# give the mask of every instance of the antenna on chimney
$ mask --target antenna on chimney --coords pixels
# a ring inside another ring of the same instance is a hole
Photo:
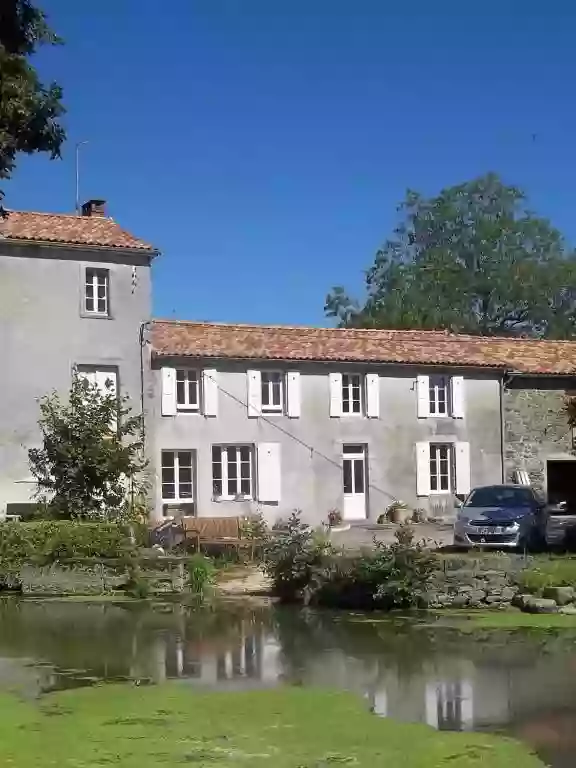
[[[80,150],[81,146],[85,145],[89,142],[86,140],[82,140],[84,141],[77,142],[75,146],[75,166],[76,188],[76,201],[75,206],[77,215],[81,215],[79,191],[79,158]]]

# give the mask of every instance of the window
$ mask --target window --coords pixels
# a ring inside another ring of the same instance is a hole
[[[281,372],[275,371],[261,371],[261,404],[263,412],[282,412],[284,407],[283,388],[283,376]]]
[[[193,501],[194,494],[193,489],[193,451],[163,451],[161,457],[162,497],[164,501]]]
[[[105,316],[109,315],[109,271],[104,269],[87,268],[85,275],[85,299],[84,306],[86,313]]]
[[[362,389],[362,376],[359,374],[342,374],[342,410],[343,414],[354,415],[361,415],[363,406]]]
[[[449,377],[441,376],[429,376],[429,391],[430,415],[441,416],[445,416],[449,415],[449,406],[450,382]]]
[[[430,491],[433,493],[449,493],[453,491],[453,445],[446,443],[444,444],[430,444]]]
[[[177,369],[176,374],[176,394],[177,410],[186,411],[200,411],[200,381],[198,371],[189,369]]]
[[[253,448],[248,445],[230,445],[228,446],[212,446],[212,455],[213,496],[223,499],[248,498],[253,498]]]
[[[77,376],[90,385],[96,385],[102,394],[108,394],[117,395],[117,390],[118,368],[101,369],[94,366],[78,366],[77,371]]]

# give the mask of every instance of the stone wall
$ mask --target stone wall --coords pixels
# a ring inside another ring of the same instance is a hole
[[[527,564],[522,556],[512,555],[497,555],[493,557],[469,558],[451,558],[444,560],[442,570],[436,573],[424,601],[424,606],[430,608],[467,608],[508,607],[519,591],[516,581],[518,574]]]
[[[572,431],[568,426],[567,417],[564,411],[566,392],[576,390],[576,379],[569,380],[563,379],[537,379],[533,380],[513,379],[504,392],[503,398],[504,414],[504,457],[506,482],[511,482],[513,470],[526,470],[529,474],[532,486],[543,493],[546,486],[546,461],[551,458],[570,457],[572,450]]]

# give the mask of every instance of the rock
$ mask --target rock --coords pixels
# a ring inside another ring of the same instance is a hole
[[[512,601],[515,598],[517,591],[514,587],[505,587],[502,591],[501,596],[503,601],[508,602]]]
[[[469,603],[468,597],[465,595],[458,595],[454,597],[452,603],[452,607],[457,608],[462,608],[466,607]]]
[[[485,599],[486,595],[485,591],[480,589],[476,589],[468,594],[468,598],[470,602],[479,603]]]
[[[533,599],[533,595],[522,593],[518,593],[514,595],[511,601],[512,606],[523,609],[526,603]]]
[[[548,587],[543,590],[543,598],[553,599],[559,606],[563,606],[574,601],[575,593],[573,588],[569,586],[559,586],[555,587]]]
[[[576,615],[576,606],[572,605],[563,605],[565,606],[561,606],[558,610],[558,613],[568,615]]]
[[[491,593],[486,596],[485,601],[487,604],[491,604],[500,603],[501,601],[501,595]]]
[[[533,597],[525,602],[522,610],[529,613],[540,614],[558,613],[558,607],[554,599],[550,599]]]

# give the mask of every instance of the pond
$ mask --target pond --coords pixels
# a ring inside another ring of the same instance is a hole
[[[440,729],[505,732],[529,743],[552,768],[567,768],[576,764],[576,686],[572,675],[576,670],[576,633],[477,631],[466,635],[443,625],[409,619],[277,608],[256,608],[234,603],[200,611],[178,604],[120,603],[88,603],[53,600],[40,601],[0,599],[0,688],[17,691],[27,696],[100,681],[131,680],[143,684],[177,678],[192,691],[198,687],[226,690],[283,685],[334,686],[359,693],[377,715],[409,721],[421,721]]]

